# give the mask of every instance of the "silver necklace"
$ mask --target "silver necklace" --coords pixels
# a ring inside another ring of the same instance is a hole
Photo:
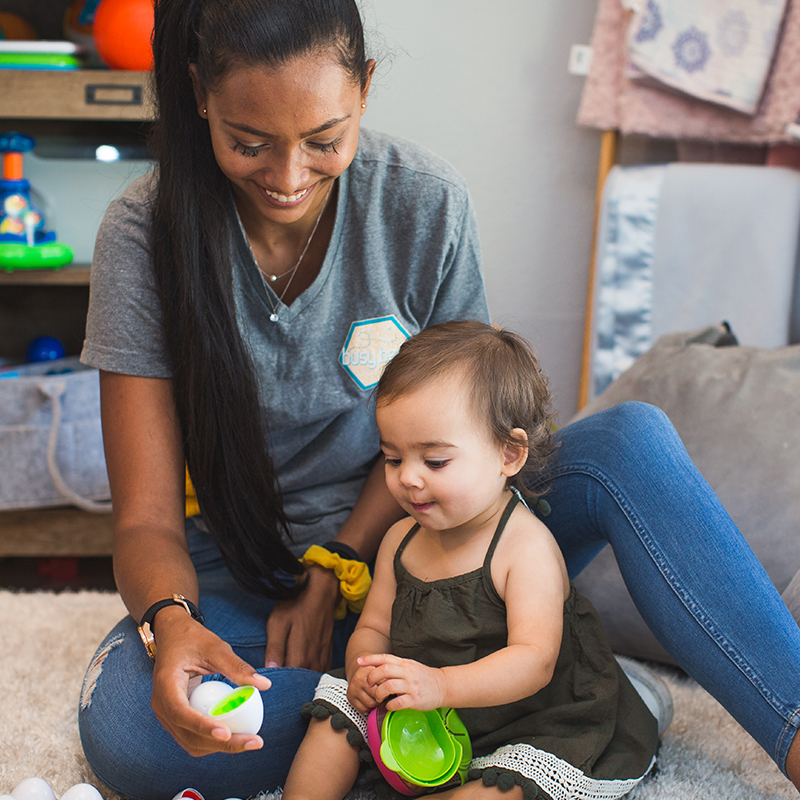
[[[302,261],[309,247],[318,227],[327,204],[330,191],[329,187],[321,209],[307,241],[296,263],[291,267],[280,274],[264,273],[259,266],[253,252],[253,257],[266,292],[267,299],[270,305],[270,311],[269,320],[274,323],[279,321],[278,309],[281,304]],[[280,295],[277,298],[277,303],[273,304],[267,281],[273,282],[286,275],[290,275],[289,279]]]

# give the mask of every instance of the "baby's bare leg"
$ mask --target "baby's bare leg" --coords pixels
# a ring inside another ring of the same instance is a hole
[[[472,780],[459,787],[433,795],[438,800],[523,800],[523,794],[522,789],[518,784],[507,790],[503,790],[496,786],[485,786],[481,780]]]
[[[347,741],[347,730],[334,730],[328,720],[311,719],[308,730],[293,761],[283,793],[283,800],[341,800],[354,784],[359,770],[358,750]]]

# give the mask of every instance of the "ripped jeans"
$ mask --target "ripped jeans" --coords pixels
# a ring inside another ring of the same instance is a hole
[[[568,426],[559,433],[563,443],[548,479],[552,488],[547,498],[552,510],[546,521],[559,543],[573,577],[607,544],[611,544],[628,588],[643,618],[670,655],[729,711],[782,768],[800,719],[800,631],[770,580],[706,482],[692,465],[675,431],[661,411],[641,403],[626,403]],[[274,686],[264,694],[263,750],[233,755],[216,754],[193,759],[160,726],[150,707],[152,667],[130,616],[110,633],[92,662],[82,694],[79,715],[81,737],[86,757],[98,777],[118,793],[136,800],[164,800],[190,785],[210,800],[248,796],[282,785],[305,728],[299,708],[312,697],[319,674],[289,667],[264,670]],[[209,627],[230,643],[238,654],[257,668],[264,664],[266,618],[272,602],[246,594],[234,583],[209,537],[190,523],[187,534],[200,583],[200,605]],[[340,662],[353,619],[337,627],[336,645]]]

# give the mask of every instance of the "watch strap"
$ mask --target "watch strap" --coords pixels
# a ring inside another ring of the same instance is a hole
[[[204,617],[201,611],[189,600],[184,596],[180,594],[173,594],[171,597],[158,601],[150,606],[145,612],[140,622],[140,627],[147,623],[152,629],[154,618],[157,612],[166,607],[173,605],[181,605],[191,617],[204,625]]]
[[[334,553],[345,559],[359,561],[363,561],[363,560],[355,549],[345,543],[332,540],[322,545],[322,547],[332,553]]]
[[[188,615],[203,625],[205,620],[201,611],[189,600],[181,594],[174,594],[169,598],[163,599],[151,605],[145,612],[138,627],[138,631],[147,652],[151,659],[155,659],[156,647],[153,626],[155,615],[164,608],[175,605],[182,606]]]

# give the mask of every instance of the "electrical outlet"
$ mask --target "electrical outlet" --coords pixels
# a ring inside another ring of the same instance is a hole
[[[570,49],[568,65],[568,72],[573,75],[580,76],[588,76],[593,54],[592,46],[586,45],[573,44]]]

